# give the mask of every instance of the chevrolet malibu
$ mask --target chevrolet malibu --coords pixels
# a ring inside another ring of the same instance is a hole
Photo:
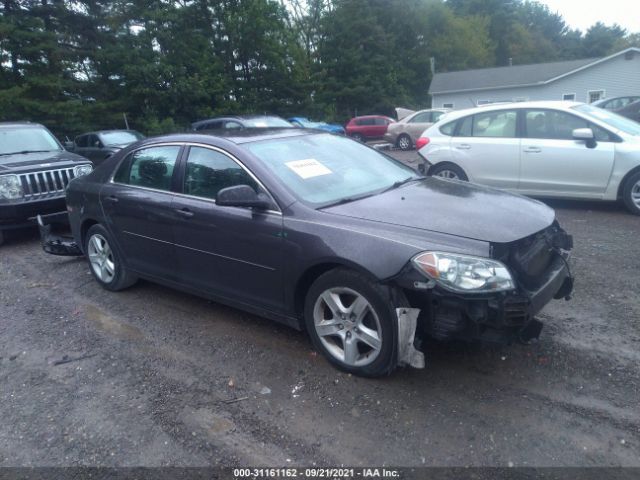
[[[504,343],[537,337],[542,325],[533,317],[553,298],[568,298],[573,285],[567,259],[572,239],[560,228],[552,210],[539,202],[492,189],[451,180],[418,176],[412,169],[352,139],[315,131],[298,129],[249,129],[220,136],[201,134],[181,134],[143,140],[115,154],[87,176],[70,183],[66,196],[73,237],[86,257],[98,284],[111,291],[123,290],[142,278],[209,298],[307,331],[315,347],[336,367],[365,377],[390,373],[397,365],[424,366],[419,340],[428,336],[442,340],[457,339]]]

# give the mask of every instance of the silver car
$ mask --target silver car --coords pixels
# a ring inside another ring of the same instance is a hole
[[[424,168],[431,175],[480,183],[531,196],[545,197],[608,200],[613,201],[621,199],[632,213],[640,215],[640,124],[605,110],[582,103],[581,102],[523,102],[463,110],[450,113],[446,118],[427,129],[419,140],[419,153],[426,161]]]
[[[439,120],[443,114],[449,110],[445,109],[433,109],[421,110],[416,112],[409,110],[399,108],[395,109],[398,115],[399,121],[389,125],[383,139],[404,151],[413,148],[416,141],[424,130]]]

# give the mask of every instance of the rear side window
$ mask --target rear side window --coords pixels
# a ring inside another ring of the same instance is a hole
[[[167,191],[171,190],[171,185],[173,173],[180,148],[180,146],[159,146],[139,150],[130,154],[120,166],[114,177],[114,182],[154,189]]]
[[[409,123],[428,123],[432,121],[432,116],[431,112],[425,112],[418,114],[411,119]]]
[[[517,111],[511,110],[504,110],[502,111],[495,111],[479,113],[473,116],[472,135],[474,137],[509,138],[516,138]]]
[[[371,118],[364,118],[362,119],[358,119],[356,122],[356,124],[361,126],[370,125],[375,125],[375,119]]]
[[[186,166],[186,173],[184,181],[183,192],[189,195],[215,200],[219,191],[228,187],[240,185],[249,185],[257,192],[259,192],[257,183],[239,164],[229,157],[217,151],[200,147],[191,147]]]
[[[375,125],[388,125],[389,122],[386,119],[382,118],[375,118],[374,121]]]
[[[459,122],[458,130],[456,136],[467,137],[472,137],[472,128],[473,116],[462,118]]]
[[[440,131],[443,135],[452,136],[454,132],[456,124],[456,121],[453,121],[441,126]]]

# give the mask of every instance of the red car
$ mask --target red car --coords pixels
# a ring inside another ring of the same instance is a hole
[[[394,120],[388,117],[379,115],[371,115],[367,116],[361,116],[352,118],[345,127],[347,135],[359,141],[362,141],[370,139],[379,139],[383,137],[387,130],[388,125],[394,122]]]

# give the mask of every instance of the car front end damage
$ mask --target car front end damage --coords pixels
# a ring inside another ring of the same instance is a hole
[[[523,239],[507,244],[491,244],[492,258],[485,260],[505,267],[512,284],[505,279],[502,285],[494,283],[495,291],[464,291],[460,288],[454,288],[417,267],[414,261],[409,262],[401,272],[391,280],[403,290],[412,308],[419,309],[416,336],[429,336],[438,340],[453,340],[476,341],[498,344],[508,344],[514,341],[527,342],[538,337],[542,329],[542,323],[534,318],[551,299],[569,299],[573,288],[573,280],[568,261],[569,253],[573,246],[572,238],[554,222],[549,228]]]

